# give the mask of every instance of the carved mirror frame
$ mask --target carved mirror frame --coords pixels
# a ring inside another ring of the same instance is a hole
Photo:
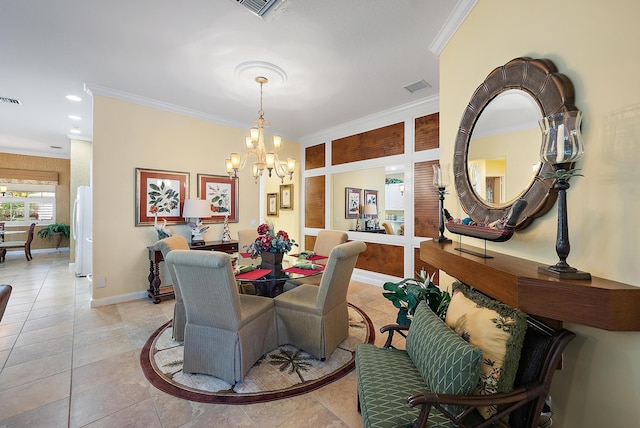
[[[500,219],[508,213],[514,201],[507,205],[496,207],[489,205],[477,195],[473,189],[468,171],[468,150],[472,132],[482,112],[489,103],[502,92],[512,89],[519,89],[529,94],[537,103],[541,111],[542,117],[563,111],[575,110],[574,101],[574,88],[568,77],[559,73],[553,62],[547,59],[534,59],[523,57],[513,59],[504,65],[493,70],[475,91],[463,114],[455,141],[453,165],[454,181],[460,202],[465,212],[476,222],[487,223]],[[531,224],[533,219],[545,213],[554,205],[558,192],[553,188],[556,180],[543,178],[552,171],[552,166],[544,162],[529,186],[518,198],[527,200],[527,205],[516,225],[516,229],[523,229]]]

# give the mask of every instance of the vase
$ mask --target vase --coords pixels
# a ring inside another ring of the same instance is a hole
[[[262,252],[261,255],[261,267],[264,269],[270,269],[275,272],[282,271],[282,262],[284,253],[280,253]]]

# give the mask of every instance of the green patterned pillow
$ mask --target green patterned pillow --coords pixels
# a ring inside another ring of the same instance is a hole
[[[458,282],[453,285],[453,295],[446,316],[446,324],[452,328],[462,337],[471,344],[481,349],[483,354],[480,378],[475,394],[485,395],[500,392],[512,392],[526,329],[526,314],[503,303],[492,299],[472,289],[464,284]],[[495,406],[478,409],[484,417],[488,418],[498,411]]]
[[[467,395],[472,392],[478,383],[480,366],[482,355],[481,350],[471,345],[461,338],[451,329],[422,301],[416,309],[408,334],[406,345],[406,349],[414,364],[431,390],[436,393],[459,394]]]

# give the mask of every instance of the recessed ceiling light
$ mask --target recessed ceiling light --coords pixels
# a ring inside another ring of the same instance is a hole
[[[68,132],[75,134],[79,134],[82,132],[78,129],[74,129],[76,128],[72,129]]]
[[[71,101],[79,102],[83,99],[75,95],[69,94],[71,95],[67,95],[66,98]]]
[[[80,116],[76,115],[69,115],[68,118],[72,120],[75,120],[79,121],[83,119]]]

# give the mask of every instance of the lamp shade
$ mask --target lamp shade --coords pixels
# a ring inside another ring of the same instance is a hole
[[[199,219],[211,217],[213,213],[212,214],[211,207],[209,201],[205,200],[197,199],[187,199],[184,204],[183,215],[184,218],[199,218]]]
[[[373,216],[377,215],[377,209],[375,204],[366,204],[364,210],[364,215],[368,215]]]

